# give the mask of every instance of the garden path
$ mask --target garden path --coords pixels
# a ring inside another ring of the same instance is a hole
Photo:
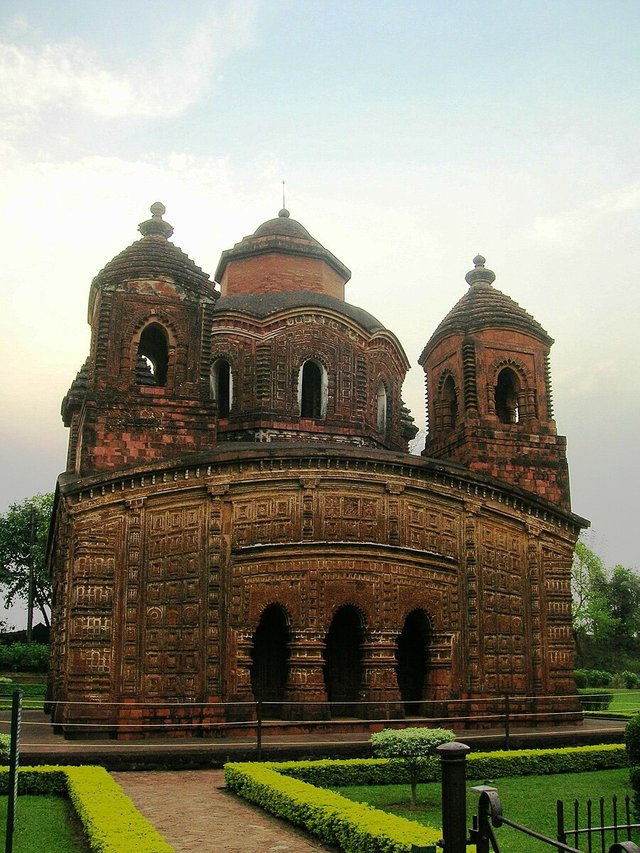
[[[303,832],[236,797],[224,788],[223,770],[159,771],[114,772],[110,773],[138,808],[173,847],[177,853],[296,853],[319,853],[336,850],[316,841]]]

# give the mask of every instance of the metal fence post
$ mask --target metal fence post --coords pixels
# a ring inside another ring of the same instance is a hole
[[[468,745],[456,742],[448,742],[437,747],[437,751],[440,757],[442,774],[442,810],[443,832],[443,850],[447,853],[465,853],[466,849],[467,830],[466,809],[465,766],[466,756],[471,749]]]
[[[263,715],[262,702],[259,698],[256,704],[256,756],[258,761],[262,761],[262,717]]]
[[[22,701],[23,693],[20,689],[13,691],[12,704],[10,756],[9,767],[9,783],[7,809],[7,818],[5,842],[5,853],[13,853],[13,840],[15,820],[16,803],[18,791],[18,785],[20,754],[20,744]]]
[[[504,696],[505,720],[505,750],[510,751],[510,698],[508,694]]]

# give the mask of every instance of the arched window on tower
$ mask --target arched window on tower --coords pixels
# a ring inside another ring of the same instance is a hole
[[[233,378],[229,362],[223,358],[219,358],[213,364],[211,370],[211,388],[212,398],[218,403],[218,416],[223,419],[228,417],[232,406],[233,384]]]
[[[443,428],[448,429],[454,428],[456,424],[458,416],[458,411],[457,396],[453,376],[449,374],[443,385],[442,394],[442,410]]]
[[[388,412],[387,408],[388,404],[386,388],[383,382],[381,380],[378,385],[376,394],[377,416],[377,430],[384,435],[386,433]]]
[[[166,332],[159,323],[151,323],[142,332],[137,352],[136,365],[136,384],[161,387],[166,385],[168,366],[168,344]]]
[[[321,364],[310,359],[303,363],[299,375],[299,395],[300,417],[305,418],[322,418],[326,417],[327,397],[327,389],[328,385],[326,371]]]
[[[498,375],[495,390],[495,409],[497,417],[502,423],[509,424],[514,424],[518,422],[520,417],[518,402],[518,396],[520,383],[516,374],[510,367],[504,367]]]

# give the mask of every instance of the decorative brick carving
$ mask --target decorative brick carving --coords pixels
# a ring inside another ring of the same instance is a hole
[[[256,713],[254,690],[284,717],[322,720],[361,699],[370,716],[456,712],[455,699],[483,700],[502,695],[573,694],[570,575],[572,549],[583,521],[570,513],[564,441],[552,421],[548,351],[552,340],[530,316],[497,290],[480,257],[468,278],[471,289],[433,334],[422,356],[427,381],[429,435],[425,457],[405,453],[414,430],[400,396],[408,361],[396,338],[369,314],[343,301],[349,271],[284,211],[223,255],[219,269],[221,296],[203,272],[168,240],[172,230],[157,203],[139,241],[112,260],[93,280],[88,307],[92,331],[90,354],[62,404],[70,435],[67,473],[61,477],[51,549],[54,593],[51,686],[55,720],[74,736],[90,723],[123,736],[205,732],[215,719],[252,720]]]

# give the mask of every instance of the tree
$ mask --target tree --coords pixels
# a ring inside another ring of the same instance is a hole
[[[610,613],[614,621],[613,633],[616,641],[625,649],[629,649],[640,632],[640,577],[631,570],[620,565],[616,565],[612,571],[607,587],[607,596],[609,604]]]
[[[637,651],[640,628],[640,577],[631,570],[619,565],[612,570],[607,569],[600,558],[581,540],[576,545],[572,569],[573,629],[576,643],[577,661],[580,666],[596,660],[601,667],[625,668],[624,653]]]
[[[35,495],[21,503],[11,505],[6,513],[0,517],[0,584],[4,589],[4,603],[8,608],[17,600],[28,601],[30,569],[33,571],[33,604],[41,613],[46,625],[50,626],[49,615],[51,603],[51,584],[48,576],[45,559],[46,547],[53,503],[53,494]]]
[[[374,756],[382,758],[394,758],[403,759],[409,773],[411,788],[411,803],[414,808],[417,804],[417,786],[420,770],[426,759],[433,754],[436,747],[441,744],[455,740],[455,735],[454,731],[438,728],[423,728],[385,729],[371,735],[370,740]]]
[[[616,620],[609,607],[607,573],[601,559],[581,540],[576,543],[572,567],[573,628],[577,646],[588,635],[598,642],[607,642],[612,639],[616,624]]]

